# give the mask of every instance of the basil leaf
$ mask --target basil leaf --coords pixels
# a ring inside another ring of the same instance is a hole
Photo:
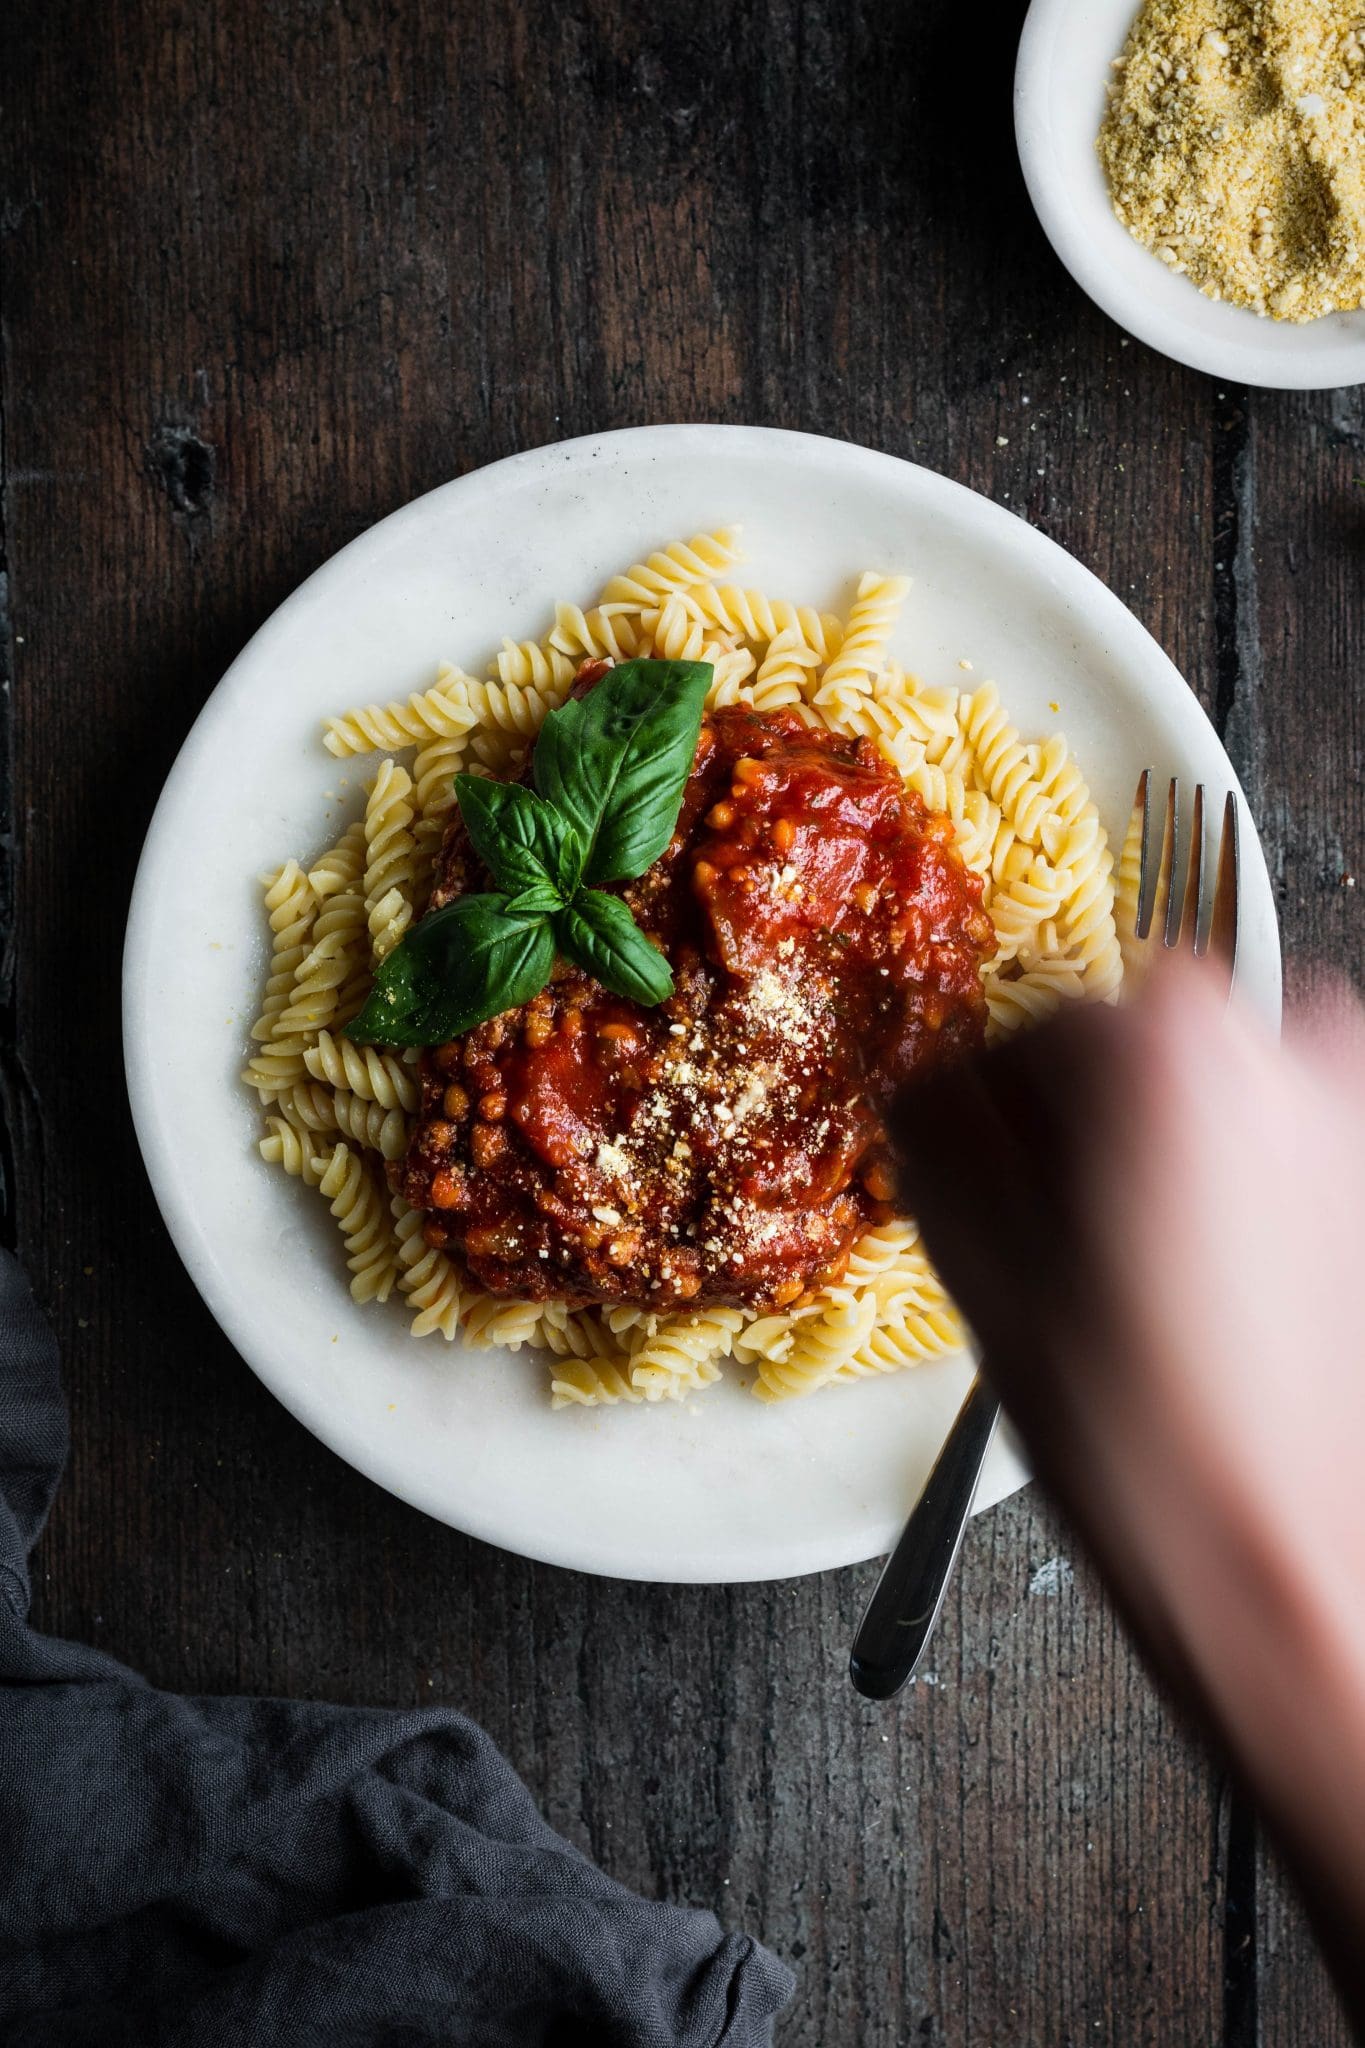
[[[708,663],[641,660],[619,664],[583,697],[573,699],[547,716],[533,754],[533,775],[537,789],[580,834],[585,851],[583,880],[594,884],[641,875],[664,852],[675,828],[683,790],[695,758],[704,702],[714,672]]]
[[[673,993],[674,981],[667,961],[635,922],[627,906],[620,899],[591,889],[582,891],[554,920],[554,932],[562,951],[609,990],[652,1008]]]
[[[371,995],[358,1015],[344,1030],[357,1043],[427,1046],[446,1042],[505,1010],[529,1001],[547,982],[555,966],[555,938],[547,918],[509,914],[509,899],[500,893],[465,896],[422,919],[376,969]]]
[[[582,880],[584,863],[584,846],[579,834],[571,824],[563,823],[563,836],[557,872],[555,878],[563,902],[567,904],[577,891]]]
[[[564,899],[559,890],[547,881],[534,885],[509,898],[505,907],[505,915],[512,918],[526,919],[552,916],[564,906]]]
[[[455,795],[472,845],[500,889],[515,894],[554,881],[559,871],[567,825],[556,809],[525,784],[504,782],[462,773],[454,778]]]

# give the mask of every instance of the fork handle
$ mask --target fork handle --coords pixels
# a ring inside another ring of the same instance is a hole
[[[962,1543],[975,1489],[999,1415],[999,1401],[976,1375],[903,1532],[884,1567],[857,1631],[850,1660],[850,1676],[855,1689],[869,1698],[885,1700],[897,1693],[914,1673],[932,1636]]]

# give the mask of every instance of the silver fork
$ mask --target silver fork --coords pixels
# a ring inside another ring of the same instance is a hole
[[[858,1628],[849,1662],[853,1687],[871,1699],[890,1699],[918,1671],[932,1637],[961,1547],[976,1487],[999,1415],[999,1401],[978,1370],[900,1538],[886,1562]],[[1153,814],[1153,770],[1140,775],[1122,858],[1140,851],[1134,928],[1124,944],[1127,961],[1141,960],[1159,928],[1161,946],[1172,951],[1184,944],[1198,959],[1211,958],[1230,995],[1236,968],[1240,885],[1239,814],[1235,793],[1227,794],[1212,885],[1208,884],[1205,839],[1206,798],[1203,784],[1195,786],[1188,833],[1183,831],[1180,780],[1171,777],[1159,826]]]
[[[1170,778],[1158,844],[1154,830],[1151,769],[1145,769],[1139,778],[1125,848],[1140,831],[1141,860],[1134,938],[1139,945],[1147,945],[1159,925],[1164,948],[1175,951],[1184,942],[1198,959],[1212,956],[1231,993],[1236,967],[1239,921],[1240,875],[1239,811],[1234,791],[1226,796],[1212,888],[1207,885],[1204,785],[1195,785],[1189,834],[1181,832],[1182,805],[1179,778]]]

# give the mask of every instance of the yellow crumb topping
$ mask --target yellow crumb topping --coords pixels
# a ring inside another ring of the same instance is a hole
[[[1115,69],[1098,146],[1117,216],[1136,238],[1208,295],[1274,318],[1301,322],[1365,305],[1365,6],[1345,0],[1146,0]]]

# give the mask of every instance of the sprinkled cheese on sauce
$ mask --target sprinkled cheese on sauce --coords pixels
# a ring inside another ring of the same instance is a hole
[[[566,964],[525,1011],[508,1011],[433,1054],[420,1120],[398,1183],[409,1201],[429,1211],[428,1242],[462,1251],[475,1279],[489,1292],[661,1310],[729,1303],[784,1307],[837,1273],[861,1230],[885,1218],[892,1181],[881,1112],[892,1091],[927,1060],[980,1040],[985,1015],[978,967],[992,930],[980,907],[981,886],[952,850],[951,837],[868,743],[810,730],[791,713],[756,714],[734,706],[707,721],[672,847],[626,894],[628,908],[673,966],[674,992],[659,1009],[640,1009]],[[484,1120],[484,1103],[502,1104],[496,1124]]]

